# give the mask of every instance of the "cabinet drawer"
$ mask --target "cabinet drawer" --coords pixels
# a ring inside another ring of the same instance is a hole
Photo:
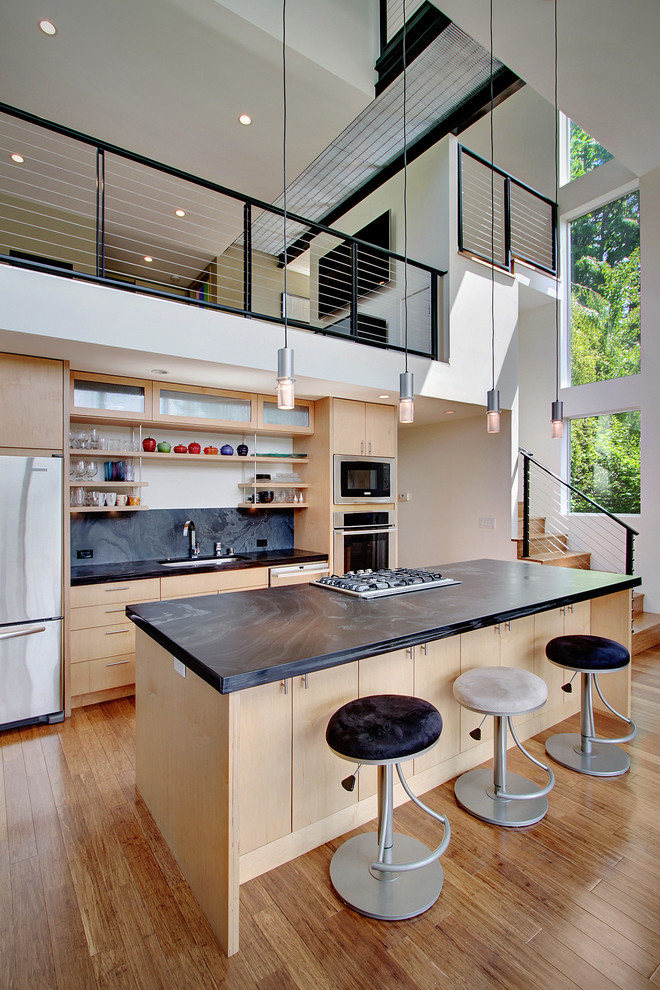
[[[112,659],[105,658],[94,660],[90,660],[87,665],[89,669],[89,691],[94,692],[135,683],[135,657],[130,654]]]
[[[102,605],[96,605],[76,608],[72,608],[70,612],[70,630],[88,629],[103,626],[114,625],[126,619],[125,611],[126,605],[142,603],[144,599],[141,598],[114,604],[106,602]],[[160,600],[157,598],[149,600]]]
[[[119,656],[134,652],[135,646],[135,625],[127,619],[124,623],[112,626],[92,629],[73,630],[70,637],[71,645],[71,660],[72,664],[88,660],[94,660],[99,658]]]
[[[248,568],[250,569],[198,574],[188,574],[161,578],[161,599],[165,600],[173,598],[221,592],[227,592],[243,590],[254,588],[264,588],[268,586],[268,568]]]
[[[77,607],[118,603],[125,603],[149,600],[158,600],[160,596],[160,578],[155,578],[112,582],[104,584],[92,584],[75,586],[71,588],[70,597],[70,605],[72,609]]]

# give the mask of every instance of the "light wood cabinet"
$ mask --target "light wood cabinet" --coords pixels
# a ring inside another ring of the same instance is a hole
[[[239,782],[240,834],[240,852],[243,854],[288,834],[292,826],[292,770],[291,757],[292,711],[292,693],[289,682],[277,681],[248,689],[240,693],[239,744],[240,778]],[[268,813],[264,814],[264,801],[267,797]]]
[[[363,698],[371,695],[386,694],[414,695],[413,686],[414,682],[413,667],[414,647],[368,658],[358,662],[358,697]],[[358,774],[358,796],[360,800],[377,793],[378,767],[364,765]],[[395,785],[399,778],[395,777]]]
[[[257,423],[257,396],[250,393],[228,391],[212,388],[173,384],[162,384],[153,382],[153,418],[155,422],[170,424],[174,426],[191,426],[200,429],[210,428],[237,432],[244,431],[254,431]]]
[[[338,708],[357,697],[358,689],[358,664],[351,663],[292,679],[293,700],[293,831],[297,830],[327,817],[357,802],[359,791],[348,792],[341,785],[341,780],[351,772],[351,764],[333,754],[326,743],[325,734],[329,718]]]
[[[453,694],[453,683],[461,671],[460,637],[451,637],[414,647],[414,695],[435,705],[440,713],[443,721],[443,729],[439,742],[431,751],[414,760],[414,773],[418,774],[455,756],[460,752],[461,708]]]
[[[174,575],[161,578],[161,600],[181,598],[217,593],[222,593],[268,587],[269,579],[269,569],[260,567],[241,570],[219,571],[192,574]]]
[[[545,647],[551,639],[565,635],[588,635],[590,631],[590,602],[586,601],[536,614],[535,619],[534,650],[534,672],[545,681],[548,688],[548,700],[542,710],[555,708],[580,697],[580,680],[579,676],[574,680],[572,693],[568,694],[562,690],[562,685],[568,682],[572,676],[570,672],[550,662],[545,655]]]
[[[500,626],[488,626],[460,635],[460,674],[472,669],[500,665]],[[469,734],[481,723],[483,716],[461,706],[460,711],[460,751],[464,752],[480,745],[480,741],[472,739]],[[486,718],[481,729],[481,742],[492,739],[493,735],[492,718]]]
[[[306,400],[297,399],[293,410],[280,410],[275,399],[269,396],[257,395],[258,405],[258,411],[257,428],[259,432],[292,435],[309,435],[314,433],[314,402]]]
[[[335,453],[373,456],[396,457],[396,408],[391,406],[340,399],[335,399],[333,405],[333,449]]]
[[[71,416],[97,421],[121,421],[131,423],[137,423],[152,418],[152,382],[147,380],[109,376],[85,372],[72,371],[70,379],[70,408]]]
[[[64,366],[62,362],[11,354],[0,354],[0,447],[11,448],[41,449],[62,451],[64,447]]]

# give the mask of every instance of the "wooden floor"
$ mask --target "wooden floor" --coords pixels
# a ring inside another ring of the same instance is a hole
[[[330,844],[241,887],[241,953],[226,960],[134,786],[134,705],[129,699],[77,710],[65,725],[0,733],[0,986],[31,990],[42,988],[215,988],[273,990],[338,990],[342,988],[466,988],[632,990],[660,985],[660,648],[634,658],[634,714],[641,731],[629,748],[633,768],[625,777],[597,780],[558,768],[547,819],[528,830],[504,830],[478,822],[455,806],[451,782],[429,793],[427,803],[451,816],[452,840],[443,861],[446,881],[439,901],[426,914],[406,923],[385,923],[368,920],[343,907],[329,887],[328,864],[336,843]],[[438,844],[438,825],[408,807],[398,810],[394,821],[431,845]],[[540,758],[544,735],[529,746]],[[613,723],[601,716],[599,726],[613,730]]]

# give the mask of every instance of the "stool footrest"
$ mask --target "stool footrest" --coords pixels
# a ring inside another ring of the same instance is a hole
[[[406,863],[396,864],[383,862],[384,847],[384,830],[379,848],[379,859],[371,863],[371,869],[380,872],[406,872],[422,868],[439,859],[448,846],[451,835],[450,825],[447,816],[435,812],[414,795],[409,786],[401,769],[401,764],[396,764],[398,776],[407,795],[417,806],[443,825],[444,831],[443,839],[439,846],[422,859]],[[387,814],[387,805],[384,813]]]
[[[503,790],[498,792],[499,796],[517,800],[532,800],[546,795],[553,789],[555,782],[555,776],[551,767],[545,764],[531,755],[519,740],[512,722],[510,715],[507,719],[510,731],[515,743],[520,750],[529,760],[547,773],[548,777],[548,784],[543,788],[527,793],[509,793]]]
[[[608,744],[615,744],[628,742],[635,738],[637,734],[637,727],[633,720],[623,715],[614,709],[607,701],[604,697],[601,690],[597,674],[593,673],[593,677],[597,692],[602,702],[605,706],[613,715],[632,727],[631,732],[625,736],[609,739],[592,736],[588,737],[591,742],[596,742]]]

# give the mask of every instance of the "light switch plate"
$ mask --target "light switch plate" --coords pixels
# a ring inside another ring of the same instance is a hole
[[[178,659],[174,658],[174,670],[181,676],[185,678],[186,674],[186,666]]]

